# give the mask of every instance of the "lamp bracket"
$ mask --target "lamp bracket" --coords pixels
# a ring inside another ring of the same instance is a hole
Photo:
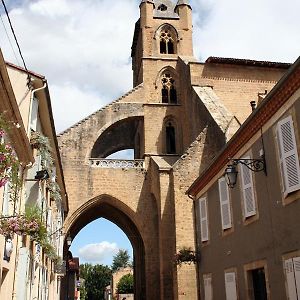
[[[264,171],[266,175],[266,167],[265,158],[263,157],[259,159],[230,159],[235,166],[240,163],[244,165],[249,169],[254,172],[257,172]]]

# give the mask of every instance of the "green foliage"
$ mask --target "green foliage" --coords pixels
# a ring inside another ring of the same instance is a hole
[[[114,272],[122,268],[123,268],[127,267],[131,265],[130,262],[130,257],[127,250],[124,250],[120,249],[117,254],[113,257],[112,270]]]
[[[111,270],[108,266],[98,265],[93,265],[85,263],[87,264],[80,265],[80,277],[84,279],[84,295],[82,295],[81,299],[94,300],[104,300],[104,293],[105,287],[109,285],[111,281],[112,274]]]
[[[122,276],[117,285],[117,288],[118,294],[130,294],[134,293],[134,278],[132,274],[129,274]]]

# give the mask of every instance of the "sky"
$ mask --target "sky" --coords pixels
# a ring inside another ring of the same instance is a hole
[[[117,98],[132,88],[131,54],[131,46],[135,22],[139,16],[139,0],[5,0],[26,63],[29,69],[46,76],[49,86],[56,129],[58,133]],[[190,0],[193,10],[194,54],[202,63],[210,56],[229,57],[284,62],[294,62],[300,54],[300,20],[299,16],[300,0]],[[97,220],[81,231],[74,241],[71,250],[85,262],[110,264],[112,254],[121,248],[132,250],[129,242],[121,231],[116,229],[112,223]],[[1,7],[0,43],[5,59],[20,66],[21,60]],[[100,258],[95,262],[89,253]],[[93,232],[100,232],[99,236]]]

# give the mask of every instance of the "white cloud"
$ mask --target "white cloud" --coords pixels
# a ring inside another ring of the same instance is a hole
[[[106,241],[102,241],[104,242],[93,244],[89,244],[83,247],[78,250],[81,262],[100,263],[101,263],[107,258],[112,256],[116,254],[119,250],[116,243],[110,243]]]
[[[46,76],[49,82],[57,130],[62,130],[79,120],[108,102],[110,102],[131,88],[132,76],[130,54],[135,21],[139,18],[139,0],[17,0],[9,1],[10,13],[28,68]],[[300,53],[300,19],[298,15],[300,8],[300,0],[247,0],[243,1],[237,0],[218,1],[214,0],[191,0],[194,20],[194,45],[195,55],[203,61],[209,56],[219,56],[293,62]],[[2,27],[0,23],[0,43],[6,60],[16,62]]]

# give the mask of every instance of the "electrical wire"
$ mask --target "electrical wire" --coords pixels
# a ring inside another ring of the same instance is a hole
[[[20,64],[15,51],[10,38],[7,31],[5,24],[1,15],[0,13],[0,16],[1,22],[5,31],[5,33],[9,42],[11,48],[13,52],[15,58],[18,65],[20,65]]]
[[[14,29],[12,25],[11,19],[10,19],[7,8],[5,4],[4,0],[1,0],[2,3],[5,10],[6,15],[8,19],[10,27],[14,37],[15,41],[17,45],[20,56],[22,60],[23,64],[28,76],[28,79],[30,79],[30,74],[27,68],[24,58],[22,54],[21,49],[16,36]]]

